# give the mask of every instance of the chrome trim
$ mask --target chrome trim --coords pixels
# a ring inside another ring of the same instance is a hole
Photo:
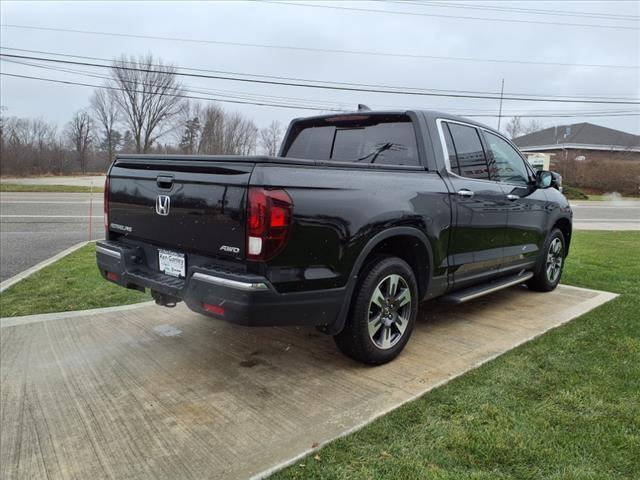
[[[199,272],[195,272],[191,278],[197,280],[219,286],[223,286],[248,291],[267,290],[268,286],[262,282],[256,283],[244,282],[210,275]]]
[[[110,256],[114,258],[121,259],[121,253],[117,251],[113,250],[100,246],[96,246],[96,252],[104,254]]]
[[[458,297],[459,302],[462,303],[503,289],[523,283],[533,277],[533,272],[528,272],[511,281],[501,284],[495,286],[489,289],[473,293],[467,296],[462,296]]]

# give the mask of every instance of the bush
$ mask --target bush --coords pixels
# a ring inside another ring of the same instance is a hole
[[[566,198],[570,200],[586,200],[589,198],[588,195],[581,190],[573,186],[563,185],[563,193]]]

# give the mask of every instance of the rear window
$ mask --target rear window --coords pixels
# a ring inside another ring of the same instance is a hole
[[[285,154],[286,157],[320,160],[331,160],[345,162],[419,166],[419,161],[414,128],[409,118],[405,116],[395,116],[390,120],[379,120],[374,117],[367,117],[354,121],[339,121],[332,125],[307,124],[303,122],[292,131],[294,137]]]

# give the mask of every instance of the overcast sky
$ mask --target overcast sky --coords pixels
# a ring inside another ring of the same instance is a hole
[[[499,92],[502,77],[505,82],[505,93],[640,98],[640,2],[602,1],[526,2],[451,0],[437,6],[432,2],[311,2],[314,6],[236,1],[214,2],[59,2],[1,1],[1,47],[110,59],[120,55],[150,53],[178,66],[257,75],[267,75],[326,81],[432,89]],[[315,110],[220,103],[226,109],[239,111],[253,118],[261,128],[275,118],[286,124],[292,118],[320,113],[323,108],[354,108],[360,102],[375,108],[428,108],[464,114],[497,114],[499,100],[449,98],[335,91],[195,78],[181,78],[186,87],[203,92],[197,95],[211,97],[222,94],[297,105],[313,103]],[[92,88],[1,76],[1,104],[6,108],[5,115],[43,117],[63,127],[75,110],[86,107]],[[510,114],[639,109],[640,105],[621,105],[504,101],[504,114]],[[71,73],[1,62],[1,72],[96,84],[102,80],[80,74],[104,75],[106,71],[81,66],[53,65],[83,71]],[[574,118],[537,118],[545,126],[586,121],[640,134],[640,116],[592,117],[581,116]],[[209,41],[201,42],[125,37],[16,28],[8,25],[32,26]],[[376,52],[390,55],[372,55],[216,44],[211,41],[303,48]],[[435,59],[419,57],[428,56],[570,64],[613,65],[617,68]],[[539,14],[541,10],[580,12],[580,15]],[[380,13],[349,10],[344,7],[409,13]],[[498,118],[480,118],[485,123],[495,128]],[[30,55],[35,54],[2,49],[3,53]],[[588,17],[586,13],[605,14],[607,18]],[[539,12],[516,12],[511,9],[535,9]],[[569,26],[568,23],[616,27]],[[627,20],[615,20],[611,15],[627,16]],[[482,5],[506,10],[478,9]]]

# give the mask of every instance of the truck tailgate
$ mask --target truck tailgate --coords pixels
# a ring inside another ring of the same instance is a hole
[[[109,171],[108,218],[110,235],[123,235],[135,240],[140,240],[169,249],[209,256],[243,259],[245,255],[245,200],[248,182],[255,164],[248,162],[159,159],[151,158],[143,159],[118,159]]]

